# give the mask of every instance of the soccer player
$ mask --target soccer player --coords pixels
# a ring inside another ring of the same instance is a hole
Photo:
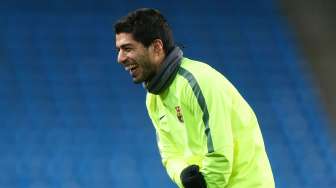
[[[134,83],[142,83],[147,91],[146,104],[148,112],[156,130],[158,144],[163,164],[172,180],[181,188],[275,188],[271,167],[265,149],[261,132],[254,112],[231,83],[220,73],[207,64],[184,57],[180,48],[175,45],[170,27],[161,13],[157,10],[145,8],[136,10],[117,21],[114,27],[116,35],[116,47],[118,51],[118,61],[132,77]]]

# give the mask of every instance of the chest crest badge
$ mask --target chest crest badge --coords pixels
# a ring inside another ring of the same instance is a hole
[[[177,117],[180,122],[183,123],[184,123],[182,112],[180,106],[176,106],[175,108]]]

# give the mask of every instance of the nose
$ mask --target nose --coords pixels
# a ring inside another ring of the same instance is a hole
[[[125,54],[121,49],[118,53],[118,63],[122,64],[126,61],[127,57]]]

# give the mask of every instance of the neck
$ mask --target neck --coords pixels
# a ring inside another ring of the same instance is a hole
[[[155,94],[159,94],[169,86],[175,77],[180,65],[183,54],[179,47],[175,47],[166,57],[162,56],[157,71],[156,75],[154,75],[152,79],[151,79],[147,82],[144,83],[145,88],[151,93]]]

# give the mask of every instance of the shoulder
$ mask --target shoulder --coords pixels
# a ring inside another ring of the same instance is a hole
[[[146,106],[148,110],[149,111],[154,110],[153,108],[155,107],[156,103],[155,95],[151,94],[152,93],[147,92],[146,97]]]
[[[222,83],[225,79],[224,75],[223,75],[208,64],[198,61],[192,60],[187,58],[183,58],[180,69],[178,73],[180,75],[187,78],[192,77],[196,80],[202,85],[202,83],[207,84],[209,84],[209,82],[216,81],[222,81]]]
[[[211,91],[223,89],[231,89],[232,85],[225,77],[223,74],[216,70],[214,68],[207,64],[199,61],[192,60],[187,58],[183,58],[180,69],[179,68],[178,74],[181,78],[182,77],[188,81],[189,85],[193,86],[197,85],[203,90],[211,90]]]
[[[180,69],[178,73],[179,76],[184,78],[188,83],[189,87],[195,95],[201,94],[207,99],[223,97],[228,101],[238,94],[238,92],[228,79],[221,73],[209,65],[205,63],[198,61],[192,60],[187,58],[183,58]]]

